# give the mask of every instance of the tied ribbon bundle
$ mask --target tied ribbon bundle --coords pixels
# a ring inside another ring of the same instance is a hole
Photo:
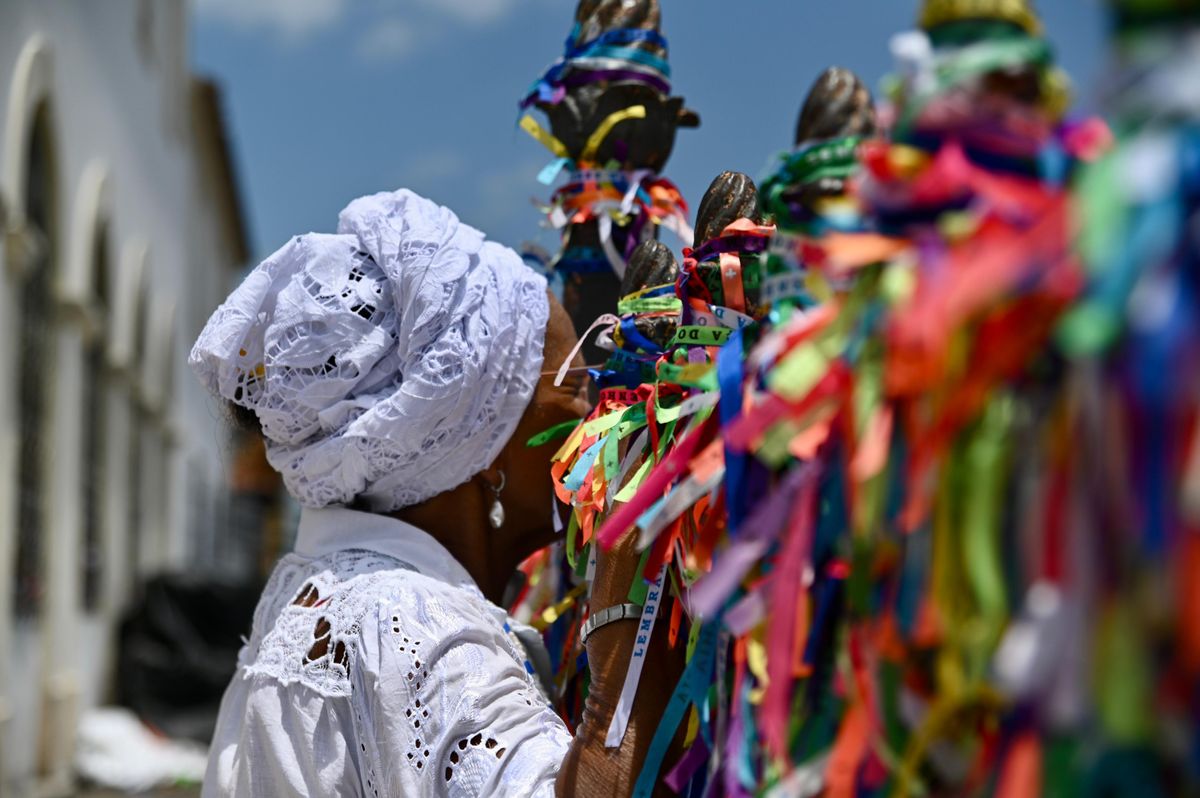
[[[1096,556],[1091,568],[1083,569],[1068,555],[1079,534],[1063,542],[1064,553],[1049,562],[1059,583],[1096,592],[1086,607],[1095,625],[1095,711],[1107,743],[1094,777],[1112,791],[1159,796],[1195,793],[1200,769],[1200,590],[1200,284],[1200,118],[1196,104],[1180,102],[1180,92],[1194,91],[1200,45],[1194,37],[1200,14],[1192,10],[1189,42],[1162,61],[1144,60],[1177,31],[1138,30],[1122,93],[1113,98],[1118,145],[1085,172],[1080,183],[1081,253],[1088,267],[1087,291],[1057,330],[1057,342],[1074,361],[1071,391],[1075,423],[1060,440],[1058,489],[1062,506],[1081,515]],[[1179,734],[1179,748],[1165,742],[1168,727]]]
[[[652,237],[651,226],[660,225],[671,231],[682,240],[689,240],[692,234],[687,222],[688,207],[677,187],[669,180],[646,170],[631,171],[586,169],[571,172],[566,183],[555,192],[549,205],[544,210],[550,225],[560,231],[569,226],[596,221],[600,229],[600,238],[606,266],[611,268],[619,277],[623,275],[629,257],[638,243]],[[629,229],[624,249],[619,249],[613,241],[612,227]],[[571,259],[563,258],[557,267],[569,271],[573,269]]]
[[[539,175],[539,182],[550,186],[564,171],[568,176],[566,182],[555,191],[548,205],[542,208],[550,228],[565,232],[567,227],[595,221],[598,225],[603,258],[596,253],[566,250],[554,266],[567,272],[589,272],[610,268],[620,277],[624,275],[627,261],[638,243],[653,237],[653,227],[661,225],[684,241],[690,241],[693,234],[687,221],[689,209],[678,188],[669,180],[648,169],[623,170],[617,162],[611,162],[602,168],[593,163],[602,144],[621,121],[646,117],[646,107],[638,105],[611,114],[593,132],[578,161],[571,158],[565,145],[527,115],[519,122],[523,129],[557,156]],[[630,231],[620,249],[613,239],[613,226]]]
[[[818,304],[804,313],[770,314],[773,325],[744,360],[732,345],[717,354],[722,406],[733,393],[741,409],[721,419],[727,476],[736,457],[754,455],[739,490],[726,492],[727,532],[707,573],[688,594],[695,618],[721,618],[737,667],[711,691],[724,697],[726,739],[717,739],[706,777],[734,796],[752,793],[855,795],[861,793],[1034,795],[1082,777],[1070,755],[1046,765],[1057,728],[1030,711],[1050,694],[1045,674],[1087,681],[1071,669],[1071,647],[1089,640],[1062,609],[1064,544],[1061,470],[1063,439],[1071,433],[1064,399],[1049,413],[1045,397],[1060,398],[1070,381],[1059,360],[1045,355],[1058,321],[1083,288],[1083,273],[1072,249],[1068,196],[1053,185],[976,165],[953,139],[929,156],[902,145],[873,144],[864,148],[870,221],[885,217],[890,238],[874,240],[877,255],[844,270],[824,268],[837,232],[805,236],[791,249]],[[1029,546],[1004,534],[1039,511],[1048,520],[1046,537]],[[1005,503],[1024,481],[1059,486],[1059,495]],[[1016,438],[1040,456],[1031,465],[1013,456]],[[1103,627],[1094,638],[1117,646]],[[754,497],[737,509],[737,495]]]
[[[859,151],[864,141],[856,136],[814,142],[779,156],[775,169],[761,181],[760,195],[764,208],[773,216],[778,227],[763,262],[762,301],[773,308],[772,323],[786,322],[794,305],[804,308],[833,299],[833,293],[849,289],[857,273],[868,266],[894,259],[908,247],[904,239],[882,235],[870,229],[857,194],[850,189],[859,172]],[[839,192],[821,191],[817,199],[806,198],[801,191],[829,178],[837,180],[843,186]],[[819,280],[809,276],[813,270],[823,274]]]
[[[1008,575],[1023,561],[1007,562],[1001,532],[1013,520],[1003,499],[1015,479],[1010,448],[1020,418],[1017,388],[1035,376],[1056,320],[1081,287],[1081,271],[1070,250],[1063,192],[1035,182],[999,182],[982,170],[967,170],[958,189],[970,193],[971,223],[946,234],[936,225],[910,225],[906,245],[885,262],[863,264],[847,284],[816,268],[806,275],[821,303],[785,316],[758,303],[744,268],[740,294],[724,283],[728,270],[704,272],[703,264],[727,265],[722,249],[766,251],[770,248],[740,240],[754,225],[734,225],[727,237],[688,254],[680,281],[684,318],[706,318],[715,303],[772,315],[766,329],[734,331],[724,346],[703,356],[719,387],[718,414],[679,436],[627,503],[612,509],[596,537],[607,544],[634,527],[652,558],[667,533],[693,579],[681,578],[693,636],[717,635],[719,656],[701,666],[709,683],[700,691],[684,683],[691,746],[676,763],[648,760],[641,785],[652,784],[656,775],[684,789],[704,781],[728,795],[750,795],[767,788],[786,794],[811,784],[836,797],[873,789],[897,795],[946,791],[964,771],[976,789],[992,774],[1001,774],[1000,794],[1023,795],[1040,768],[1044,738],[1032,724],[1019,725],[1006,685],[994,676],[1012,643]],[[891,197],[914,193],[928,176],[920,170],[871,173]],[[690,536],[687,512],[691,486],[701,484],[710,503]],[[656,742],[670,739],[685,713],[667,716]],[[678,532],[661,516],[685,518]],[[1021,585],[1041,587],[1036,572]]]
[[[1014,425],[1015,387],[1036,369],[1057,317],[1080,288],[1079,268],[1070,252],[1063,194],[1045,185],[996,184],[992,175],[971,171],[960,188],[971,193],[971,222],[948,235],[936,225],[910,225],[910,246],[886,262],[863,266],[848,285],[827,284],[814,292],[831,298],[767,331],[746,361],[745,408],[721,432],[730,450],[750,453],[770,471],[769,487],[740,533],[717,559],[712,575],[692,592],[697,612],[725,610],[748,640],[766,640],[766,664],[743,685],[744,706],[753,707],[762,749],[745,748],[736,774],[725,772],[728,792],[816,779],[830,795],[853,795],[868,789],[899,795],[956,790],[956,769],[983,778],[1017,767],[1014,751],[1040,753],[1038,737],[1015,736],[1000,722],[1011,720],[1002,687],[991,678],[1008,620],[1003,499],[1012,478],[1008,448]],[[923,183],[927,172],[874,172],[871,147],[864,150],[870,180],[889,180],[885,193],[894,198]],[[952,767],[940,772],[931,750],[950,741]],[[1024,795],[1028,780],[996,794]],[[809,278],[818,285],[831,275],[814,269]]]
[[[749,326],[762,317],[761,294],[761,273],[757,266],[757,256],[768,250],[775,231],[775,227],[759,225],[748,219],[741,219],[732,223],[716,238],[693,249],[685,247],[683,268],[680,274],[678,293],[684,302],[683,323],[691,325],[738,330]],[[743,268],[750,263],[753,268]]]
[[[588,41],[580,42],[581,28],[577,22],[567,39],[563,56],[548,68],[542,77],[535,82],[520,103],[522,110],[540,102],[555,105],[562,102],[568,90],[579,86],[602,82],[633,82],[645,84],[665,95],[670,93],[670,67],[667,60],[668,46],[667,39],[655,30],[626,28],[609,30]]]
[[[689,252],[679,283],[683,320],[676,342],[702,335],[688,321],[719,319],[738,306],[770,321],[730,332],[722,345],[665,354],[655,392],[682,362],[705,366],[702,394],[718,411],[676,434],[634,492],[609,507],[595,537],[604,545],[634,529],[648,553],[643,577],[674,573],[695,649],[654,741],[635,794],[647,794],[658,778],[683,795],[702,788],[726,795],[982,794],[1003,796],[1056,795],[1088,783],[1100,794],[1180,794],[1196,743],[1198,679],[1197,505],[1187,501],[1198,482],[1195,245],[1182,236],[1197,207],[1195,175],[1187,171],[1170,203],[1176,245],[1133,254],[1142,286],[1168,272],[1173,301],[1147,336],[1140,316],[1118,327],[1119,346],[1078,359],[1062,341],[1074,314],[1111,289],[1109,267],[1086,272],[1076,255],[1072,198],[1054,184],[979,166],[952,141],[917,158],[908,146],[876,142],[862,149],[867,221],[886,217],[895,251],[852,272],[852,280],[816,267],[805,274],[819,302],[803,311],[764,301],[742,257],[741,296],[723,283],[721,252],[759,246],[724,240]],[[1172,748],[1154,712],[1165,711],[1188,744]],[[668,742],[683,725],[688,746],[680,759],[666,760]],[[1157,205],[1145,202],[1128,214],[1130,227],[1141,226]]]
[[[774,218],[779,228],[819,235],[828,227],[860,228],[861,216],[850,197],[838,197],[844,201],[849,200],[851,212],[844,220],[833,214],[816,212],[800,202],[795,190],[799,187],[816,184],[825,179],[850,180],[858,171],[857,150],[862,141],[861,137],[849,136],[808,143],[793,151],[779,154],[774,170],[760,183],[760,197],[764,210]]]
[[[976,22],[966,25],[949,39],[946,33],[909,32],[893,39],[892,49],[899,66],[899,77],[892,79],[889,93],[897,108],[891,138],[935,152],[944,141],[955,140],[973,160],[989,170],[1014,172],[1037,178],[1045,167],[1038,160],[1070,102],[1070,80],[1054,65],[1052,48],[1047,40],[1001,23]],[[1036,101],[992,89],[988,81],[997,75],[1032,83]]]
[[[670,335],[678,319],[680,305],[672,285],[650,286],[620,300],[620,317],[602,316],[582,338],[601,327],[600,346],[613,351],[604,367],[590,372],[600,391],[598,403],[586,419],[557,426],[528,441],[531,447],[565,435],[566,440],[553,458],[552,473],[558,498],[568,505],[577,494],[581,503],[570,513],[562,546],[537,552],[521,566],[528,584],[516,617],[532,617],[532,624],[544,632],[555,669],[560,713],[572,727],[581,715],[589,680],[578,630],[592,610],[584,590],[594,577],[596,562],[593,533],[596,517],[614,500],[617,472],[629,473],[631,461],[616,459],[632,435],[638,438],[634,448],[643,449],[646,436],[645,393],[639,387],[654,380],[656,362],[664,348],[639,330],[639,322],[667,322],[651,326]],[[541,593],[531,592],[540,585]]]
[[[642,604],[654,594],[668,624],[672,646],[686,643],[690,666],[684,681],[698,691],[710,684],[710,671],[717,643],[715,626],[706,637],[699,623],[690,622],[683,597],[699,573],[707,571],[725,516],[718,487],[726,482],[723,446],[714,437],[718,429],[716,355],[722,344],[755,322],[745,313],[747,288],[742,282],[741,257],[752,263],[764,251],[771,231],[744,219],[730,226],[721,237],[688,254],[677,285],[652,287],[620,301],[621,318],[606,319],[614,352],[605,369],[594,374],[602,390],[596,410],[571,435],[556,456],[552,471],[560,498],[572,508],[567,534],[568,555],[575,563],[592,562],[595,544],[612,545],[624,521],[611,519],[612,512],[636,518],[640,546],[644,551],[639,577],[631,587],[629,600]],[[619,745],[637,687],[640,663],[632,662],[614,725],[608,730],[609,745]],[[639,324],[666,315],[682,321],[663,347],[639,332]],[[690,715],[688,742],[696,741],[700,720],[690,698],[679,712]],[[675,486],[664,475],[685,470],[687,479]],[[660,762],[666,752],[667,742],[660,741],[655,750]],[[704,764],[694,747],[691,764]],[[651,787],[657,766],[646,769]]]
[[[656,360],[654,379],[632,388],[633,373],[591,420],[592,430],[561,450],[560,491],[594,547],[636,533],[645,553],[634,602],[652,593],[674,641],[687,640],[688,663],[655,736],[633,794],[648,796],[659,781],[681,795],[996,795],[1178,795],[1200,788],[1200,400],[1200,248],[1190,233],[1200,221],[1200,126],[1191,121],[1127,136],[1114,155],[1087,170],[1076,197],[1038,170],[1013,169],[1001,139],[915,129],[900,142],[869,142],[857,150],[863,179],[853,182],[867,254],[841,259],[836,225],[802,230],[791,240],[743,220],[686,255],[677,286],[681,318],[672,344]],[[1046,130],[1037,163],[1092,153],[1103,138]],[[597,422],[615,414],[609,430],[636,417],[639,436],[609,456]],[[769,289],[780,268],[802,275],[804,296]],[[1148,147],[1161,171],[1154,180],[1126,183],[1130,162],[1146,168]],[[685,729],[683,755],[668,757],[678,729]],[[636,696],[637,678],[631,676],[621,702]]]

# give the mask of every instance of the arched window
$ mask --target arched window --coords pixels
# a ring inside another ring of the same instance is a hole
[[[35,617],[40,607],[43,587],[42,548],[46,522],[46,424],[50,379],[48,366],[53,347],[53,285],[57,243],[56,178],[49,107],[43,103],[36,112],[28,146],[26,182],[24,187],[25,215],[30,235],[36,242],[30,264],[26,264],[20,296],[19,362],[18,369],[18,413],[20,436],[18,489],[15,606],[19,617]]]
[[[106,360],[107,324],[111,308],[110,293],[110,242],[107,224],[98,224],[93,237],[91,257],[96,315],[100,323],[84,354],[82,467],[83,529],[81,558],[82,572],[82,601],[85,609],[91,611],[98,608],[103,589],[104,557],[106,435],[108,381]]]

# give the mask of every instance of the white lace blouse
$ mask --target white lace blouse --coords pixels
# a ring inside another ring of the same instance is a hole
[[[220,796],[549,796],[571,736],[550,706],[537,680],[527,641],[537,636],[484,598],[465,570],[429,535],[405,523],[378,515],[339,508],[303,512],[295,553],[279,562],[257,607],[251,636],[240,656],[238,671],[223,699],[203,791],[205,798]]]

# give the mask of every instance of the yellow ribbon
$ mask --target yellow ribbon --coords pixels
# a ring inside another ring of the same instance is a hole
[[[538,631],[543,631],[555,622],[572,606],[589,586],[584,584],[576,587],[571,591],[560,601],[554,605],[545,609],[539,616],[531,621],[530,625]]]
[[[549,150],[558,158],[570,158],[566,145],[546,130],[530,115],[525,115],[520,119],[519,127]]]
[[[587,140],[581,159],[586,162],[592,162],[601,145],[617,124],[630,119],[644,119],[647,114],[645,106],[636,105],[609,115],[596,129]]]
[[[756,677],[757,686],[750,691],[748,697],[751,704],[758,706],[765,695],[769,680],[767,666],[767,654],[765,645],[759,639],[749,638],[747,646],[747,665],[752,674]]]

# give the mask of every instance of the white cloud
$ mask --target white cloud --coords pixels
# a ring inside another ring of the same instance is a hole
[[[266,29],[277,33],[288,39],[297,40],[336,23],[341,19],[348,6],[347,0],[195,0],[195,10],[200,17],[219,21],[240,29]]]
[[[436,38],[444,36],[452,25],[483,26],[537,6],[547,7],[558,6],[561,0],[377,0],[368,7],[368,16],[376,17],[365,25],[366,32],[361,36],[358,47],[360,57],[370,61],[393,60],[409,56],[426,35]],[[266,30],[294,43],[343,21],[356,0],[192,0],[198,18],[215,21],[241,30]],[[413,21],[421,22],[422,36],[416,36]]]
[[[421,153],[420,157],[406,166],[401,175],[400,185],[415,187],[434,187],[438,183],[455,179],[466,174],[468,167],[467,161],[463,155],[453,150],[445,149]]]
[[[361,37],[357,46],[357,53],[364,60],[371,62],[379,62],[400,60],[412,54],[419,43],[419,38],[411,25],[401,19],[387,19],[372,25]]]
[[[518,4],[517,0],[422,0],[423,4],[430,8],[462,22],[473,24],[484,24],[506,16]]]
[[[419,0],[421,5],[431,12],[457,22],[475,25],[487,24],[506,17],[518,11],[525,11],[536,5],[564,7],[562,0]],[[571,8],[566,8],[567,13],[571,14]]]

